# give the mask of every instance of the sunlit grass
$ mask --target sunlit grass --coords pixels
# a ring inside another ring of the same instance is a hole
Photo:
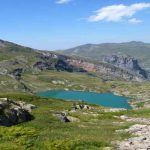
[[[38,107],[32,111],[32,115],[36,118],[29,122],[10,127],[0,127],[0,149],[5,149],[20,150],[24,149],[43,150],[78,150],[82,149],[97,150],[101,149],[105,147],[113,147],[112,142],[118,140],[122,140],[131,136],[127,133],[119,133],[115,130],[126,129],[134,123],[126,123],[120,124],[121,120],[115,117],[116,116],[126,115],[135,117],[138,116],[144,117],[150,115],[150,110],[133,110],[118,112],[110,112],[106,113],[102,111],[102,108],[97,106],[91,106],[94,108],[93,113],[98,115],[94,115],[88,111],[79,111],[75,113],[69,112],[69,115],[79,118],[80,122],[67,123],[63,123],[57,118],[53,115],[55,112],[59,112],[70,109],[72,105],[72,102],[60,101],[58,100],[42,98],[31,95],[21,94],[11,94],[7,95],[1,95],[0,97],[8,97],[34,104]]]

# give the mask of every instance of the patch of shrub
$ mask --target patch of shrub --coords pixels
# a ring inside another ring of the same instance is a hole
[[[91,142],[79,140],[74,140],[64,139],[66,140],[61,140],[49,141],[45,141],[44,144],[47,148],[49,150],[80,150],[84,149],[89,150],[100,150],[100,149],[111,145],[107,144],[109,143],[101,142]]]

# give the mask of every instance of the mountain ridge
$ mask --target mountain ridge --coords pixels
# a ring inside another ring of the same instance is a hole
[[[98,61],[102,61],[104,56],[112,54],[116,54],[119,53],[123,55],[130,55],[130,56],[135,58],[139,60],[141,66],[150,71],[150,59],[149,61],[150,55],[150,44],[148,43],[141,42],[137,41],[131,41],[131,42],[113,43],[92,44],[88,44],[82,45],[72,48],[64,50],[58,51],[60,53],[65,54],[71,56],[78,56],[82,57],[87,58]]]
[[[40,90],[42,86],[42,84],[36,85],[33,87],[31,78],[32,80],[33,76],[34,78],[40,74],[47,74],[47,71],[51,71],[57,74],[63,72],[74,73],[72,74],[78,73],[99,78],[99,80],[116,80],[139,81],[144,81],[148,79],[142,74],[140,74],[136,72],[132,72],[131,70],[126,70],[117,66],[107,63],[78,57],[73,57],[62,54],[56,53],[58,52],[36,50],[31,48],[22,46],[17,44],[5,41],[1,41],[0,48],[0,81],[1,89],[4,89],[4,87],[14,88],[20,90],[20,87],[29,92],[36,91],[37,91],[37,87],[38,85]],[[48,86],[45,81],[49,80],[47,76],[43,83],[44,87],[44,88],[48,89]],[[41,78],[36,81],[41,82]],[[28,82],[30,81],[31,83]]]

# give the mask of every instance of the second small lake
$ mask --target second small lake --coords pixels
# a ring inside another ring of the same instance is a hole
[[[57,90],[51,90],[53,91],[49,91],[41,92],[37,93],[38,96],[49,98],[53,98],[67,100],[74,100],[78,101],[78,100],[86,102],[93,104],[95,104],[107,107],[117,108],[121,108],[130,109],[132,108],[129,104],[128,102],[129,98],[121,96],[118,96],[111,93],[99,93],[89,92],[73,91]]]

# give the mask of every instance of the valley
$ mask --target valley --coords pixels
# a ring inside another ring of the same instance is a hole
[[[150,0],[56,0],[2,0],[0,3],[0,103],[0,150],[150,150],[150,35]]]
[[[131,139],[134,144],[137,140],[141,140],[140,137],[145,138],[149,141],[149,135],[145,135],[145,126],[149,129],[150,99],[150,90],[149,71],[141,63],[138,59],[128,56],[113,55],[104,57],[105,61],[100,61],[92,60],[89,58],[74,56],[68,56],[54,52],[37,50],[1,40],[0,43],[0,97],[5,100],[7,98],[11,100],[6,102],[14,104],[4,108],[6,101],[0,101],[0,119],[5,125],[7,118],[11,123],[11,115],[16,118],[14,115],[13,111],[19,110],[20,115],[14,125],[8,127],[0,126],[0,149],[19,150],[33,149],[52,150],[76,150],[80,149],[99,150],[114,150],[112,149],[124,150],[122,146],[129,144]],[[78,92],[111,93],[130,98],[129,103],[133,109],[121,109],[106,107],[81,101],[68,101],[52,98],[43,98],[35,95],[36,93],[51,90],[78,91]],[[33,118],[27,122],[23,118],[22,110],[25,106],[33,106],[36,108],[29,112]],[[134,134],[131,129],[140,130],[139,127],[142,127],[142,131],[138,138],[133,138]],[[139,146],[141,147],[149,145],[144,144]]]

